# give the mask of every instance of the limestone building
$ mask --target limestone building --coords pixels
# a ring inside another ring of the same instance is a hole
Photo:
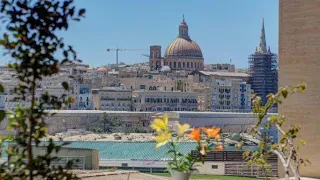
[[[128,89],[124,86],[120,86],[116,87],[105,87],[98,89],[94,89],[92,90],[93,104],[95,110],[100,110],[121,111],[131,111],[131,102],[132,90]]]
[[[215,111],[241,112],[251,112],[251,98],[253,91],[250,84],[246,83],[249,77],[249,75],[245,73],[223,72],[219,72],[199,71],[201,72],[196,72],[190,73],[194,75],[199,74],[199,82],[205,86],[209,88],[210,93],[206,93],[211,97],[207,98],[207,103],[206,110]]]
[[[319,111],[320,107],[320,79],[320,63],[319,59],[320,55],[320,9],[320,1],[316,0],[304,1],[306,0],[280,0],[279,3],[279,86],[292,86],[302,82],[306,82],[307,86],[305,93],[301,94],[295,94],[284,101],[283,105],[279,105],[279,114],[286,116],[288,119],[288,124],[299,124],[301,128],[298,138],[308,141],[306,146],[299,149],[299,154],[302,158],[306,158],[311,161],[311,165],[303,166],[302,164],[300,172],[302,176],[320,178],[320,173],[319,169],[320,165],[320,115]]]
[[[136,90],[132,92],[133,110],[134,111],[169,111],[196,111],[197,109],[197,93],[193,92],[170,91],[152,91],[140,90]]]
[[[243,81],[235,79],[218,79],[213,82],[211,87],[212,89],[212,109],[216,111],[223,112],[229,111],[234,112],[250,112],[251,110],[251,98],[252,94],[251,85]]]
[[[150,51],[149,62],[151,70],[160,70],[164,66],[168,66],[172,70],[188,70],[186,71],[202,70],[204,67],[204,60],[202,52],[198,44],[190,38],[189,33],[189,28],[183,16],[183,20],[179,26],[179,33],[177,38],[169,44],[165,52],[164,57],[161,56],[161,46],[155,45],[150,47]]]

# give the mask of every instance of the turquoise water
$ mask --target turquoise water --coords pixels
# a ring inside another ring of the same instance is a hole
[[[156,150],[154,149],[156,142],[117,142],[95,141],[68,141],[70,144],[63,147],[81,148],[90,149],[95,149],[99,151],[99,159],[102,160],[156,160],[165,159],[171,157],[167,154],[168,146],[163,146]],[[191,142],[181,142],[178,146],[179,151],[184,154],[186,154],[190,152],[196,148],[197,143]],[[225,150],[230,151],[236,150],[231,146],[229,147],[225,147]],[[8,143],[4,143],[2,149],[6,149]],[[3,153],[2,157],[7,157],[6,153]],[[61,141],[56,141],[56,144],[61,144]],[[257,147],[250,147],[251,150]],[[47,144],[43,141],[43,145]]]

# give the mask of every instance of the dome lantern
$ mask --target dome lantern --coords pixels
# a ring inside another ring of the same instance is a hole
[[[183,17],[181,24],[179,26],[179,36],[177,37],[183,38],[189,40],[190,40],[190,38],[188,34],[188,26],[185,21],[184,14]]]

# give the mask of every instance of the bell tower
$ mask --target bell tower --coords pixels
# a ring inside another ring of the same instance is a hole
[[[150,50],[149,61],[150,69],[152,70],[156,70],[161,68],[161,46],[157,45],[152,45],[154,46],[150,46]]]

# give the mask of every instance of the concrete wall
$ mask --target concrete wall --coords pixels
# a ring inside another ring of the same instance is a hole
[[[279,107],[279,114],[283,114],[289,119],[288,124],[300,124],[301,128],[300,137],[307,141],[307,145],[300,150],[302,157],[307,158],[311,161],[312,165],[306,166],[301,165],[301,175],[320,178],[320,173],[319,169],[320,165],[320,116],[319,112],[320,106],[320,56],[320,0],[279,0],[280,7],[279,12],[279,86],[294,85],[303,82],[307,82],[307,88],[304,94],[297,94],[284,101],[284,105]]]
[[[196,173],[200,174],[204,174],[219,175],[224,175],[225,173],[225,162],[205,162],[204,164],[200,163],[197,163],[195,164],[196,166],[199,165],[198,172]]]
[[[100,163],[100,167],[122,167],[123,163],[127,165],[127,167],[131,167],[142,168],[140,167],[147,168],[166,168],[167,166],[168,161],[144,161],[124,160],[101,160]],[[200,167],[196,167],[199,171],[196,173],[203,174],[207,174],[224,175],[225,173],[225,163],[223,162],[205,162],[204,164],[200,163],[196,163],[195,165]]]
[[[74,158],[79,157],[83,157],[84,159],[85,170],[86,169],[99,169],[99,152],[96,150],[92,149],[88,149],[72,148],[62,147],[58,153],[53,153],[54,156],[61,157],[70,157]],[[47,147],[34,147],[34,154],[37,155],[41,155],[45,154]]]

